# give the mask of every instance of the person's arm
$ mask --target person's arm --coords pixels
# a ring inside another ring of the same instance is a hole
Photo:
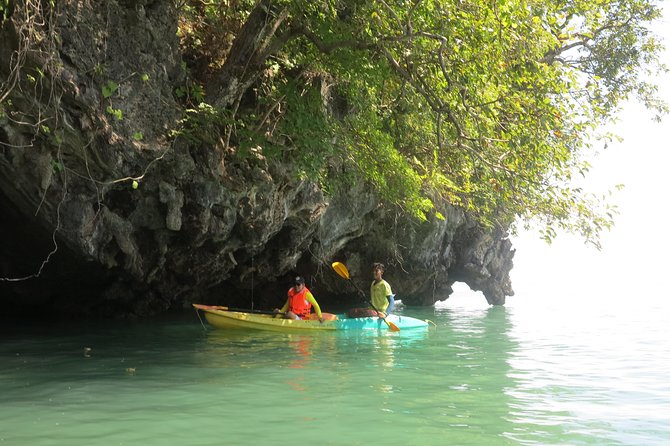
[[[284,305],[281,309],[278,310],[279,313],[286,313],[286,312],[288,309],[289,303],[289,299],[287,299]]]
[[[389,304],[386,310],[386,315],[390,314],[394,308],[395,305],[394,294],[387,295],[387,297]]]
[[[314,307],[316,312],[319,319],[320,320],[322,320],[322,313],[319,305],[315,299],[311,292],[307,292],[305,296],[306,300]]]

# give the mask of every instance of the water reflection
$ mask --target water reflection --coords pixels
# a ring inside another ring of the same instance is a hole
[[[287,333],[256,330],[223,330],[207,329],[203,338],[203,344],[198,353],[210,367],[225,367],[230,364],[226,356],[235,355],[238,363],[246,358],[253,359],[248,365],[261,367],[267,362],[262,358],[268,358],[273,361],[279,360],[282,364],[295,368],[306,367],[318,352],[332,357],[337,350],[346,350],[348,356],[353,352],[366,355],[374,351],[380,352],[385,355],[392,354],[394,349],[411,347],[414,343],[420,345],[429,335],[431,329],[415,329],[392,332],[384,327],[378,330],[358,330],[331,332]]]
[[[288,337],[289,345],[294,349],[294,360],[289,364],[288,368],[302,369],[308,364],[312,354],[312,348],[313,338],[308,335],[289,335]]]
[[[333,382],[348,387],[345,381],[351,369],[363,364],[368,371],[372,367],[381,369],[379,379],[369,380],[368,385],[373,385],[381,392],[393,392],[395,386],[383,376],[395,368],[407,367],[400,352],[407,349],[421,349],[430,335],[430,329],[416,329],[391,332],[385,326],[378,330],[358,330],[331,332],[288,333],[253,330],[207,330],[202,338],[202,344],[195,356],[194,360],[205,368],[218,370],[217,382],[239,383],[265,375],[272,369],[280,375],[278,384],[283,383],[296,394],[323,391],[323,383],[313,377],[315,373],[323,373],[324,367],[329,373],[335,372],[336,378]],[[351,379],[361,371],[354,370]],[[240,369],[246,369],[241,374]]]
[[[434,309],[434,313],[429,318],[437,321],[436,334],[430,338],[426,346],[432,357],[418,356],[417,384],[412,388],[413,394],[423,396],[418,402],[410,401],[406,408],[408,413],[424,417],[436,432],[442,429],[454,430],[458,434],[452,439],[459,444],[480,444],[482,437],[497,439],[495,444],[517,444],[510,437],[509,432],[518,432],[519,426],[510,414],[517,410],[519,404],[512,391],[517,385],[510,362],[519,345],[510,335],[513,328],[513,322],[507,309],[503,307],[488,307],[470,310],[455,308]]]
[[[448,309],[436,310],[443,328],[453,340],[448,343],[448,350],[458,359],[451,370],[458,379],[450,380],[449,389],[456,393],[450,397],[459,404],[451,404],[452,412],[446,411],[454,427],[460,423],[470,428],[480,428],[501,439],[500,444],[548,444],[557,438],[570,444],[579,443],[589,432],[606,431],[607,423],[593,423],[583,424],[581,432],[575,432],[575,414],[567,409],[569,405],[557,403],[561,401],[573,401],[582,406],[586,403],[584,397],[577,388],[563,385],[560,374],[550,375],[539,371],[553,363],[551,349],[542,349],[542,354],[547,356],[536,362],[528,362],[528,348],[534,341],[531,336],[521,344],[513,321],[513,310],[503,307],[492,307],[484,309]],[[482,425],[482,418],[497,421],[488,425]],[[562,357],[562,352],[554,351],[553,358]],[[616,445],[621,443],[615,440],[608,440],[607,444]],[[563,367],[569,367],[569,361],[565,361]],[[565,349],[574,352],[575,348],[565,347]]]

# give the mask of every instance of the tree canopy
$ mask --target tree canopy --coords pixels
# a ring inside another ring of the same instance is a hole
[[[358,177],[372,185],[383,199],[420,219],[439,215],[438,201],[456,205],[477,216],[484,225],[514,226],[518,222],[540,222],[549,241],[559,228],[580,234],[597,246],[600,232],[612,225],[615,207],[575,185],[573,177],[589,172],[588,155],[612,137],[598,131],[615,117],[624,100],[639,99],[660,118],[667,106],[655,97],[656,86],[646,81],[665,68],[659,59],[661,45],[647,27],[661,16],[659,7],[651,0],[511,0],[499,3],[479,0],[389,0],[367,1],[242,0],[214,1],[186,0],[180,6],[180,35],[194,87],[204,86],[205,96],[197,95],[201,110],[213,107],[226,131],[226,143],[242,157],[246,150],[259,146],[266,156],[294,162],[302,174],[321,182],[325,189],[341,187]]]

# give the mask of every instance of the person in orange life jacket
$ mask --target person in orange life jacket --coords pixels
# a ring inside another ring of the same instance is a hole
[[[305,285],[304,277],[297,276],[294,282],[294,286],[288,290],[288,297],[284,306],[280,309],[275,309],[274,313],[284,313],[284,317],[288,319],[309,319],[311,308],[313,305],[320,322],[324,321],[320,307],[309,289]]]

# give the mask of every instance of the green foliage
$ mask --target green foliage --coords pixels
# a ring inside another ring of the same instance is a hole
[[[107,68],[105,64],[100,62],[98,62],[93,66],[93,71],[94,75],[99,76],[104,76],[107,70]]]
[[[54,160],[51,161],[51,166],[54,172],[55,172],[59,173],[63,171],[63,165],[61,162]]]
[[[181,68],[185,75],[185,82],[181,85],[175,88],[175,97],[188,106],[195,106],[204,102],[205,98],[205,91],[202,85],[198,84],[192,77],[188,68],[184,62],[181,63]]]
[[[200,85],[194,84],[190,82],[186,84],[175,89],[175,96],[191,104],[198,104],[204,101],[204,88]]]
[[[108,99],[112,97],[118,90],[119,86],[120,85],[110,79],[102,88],[101,90],[103,98]],[[123,115],[122,110],[114,108],[111,104],[111,99],[110,101],[110,105],[107,106],[105,110],[106,112],[118,121],[123,120]]]
[[[294,80],[289,80],[277,87],[277,92],[269,97],[282,97],[284,102],[283,115],[274,132],[278,137],[272,139],[275,143],[266,152],[268,156],[281,159],[295,163],[301,176],[317,181],[322,181],[326,180],[328,162],[336,150],[333,140],[336,128],[324,112],[324,105],[319,90],[316,86],[306,89]],[[319,83],[321,79],[314,77],[313,82]]]
[[[179,127],[175,130],[171,131],[169,136],[172,138],[184,138],[193,143],[201,143],[216,144],[216,139],[221,132],[222,124],[231,121],[224,113],[205,103],[200,103],[197,108],[189,109],[185,110],[185,115],[179,122]]]
[[[275,15],[266,19],[277,26],[275,33],[256,43],[260,48],[271,48],[252,91],[240,92],[244,97],[239,109],[216,112],[217,126],[227,130],[241,155],[248,148],[260,146],[266,155],[295,163],[305,175],[327,184],[351,182],[351,177],[338,174],[346,170],[372,185],[384,199],[420,219],[439,211],[435,204],[445,202],[464,208],[489,226],[535,221],[544,226],[544,235],[550,241],[560,228],[578,233],[597,246],[599,234],[611,226],[617,208],[607,205],[608,197],[595,197],[575,186],[574,178],[588,174],[589,165],[583,161],[610,137],[598,131],[617,114],[623,101],[636,97],[661,117],[668,108],[655,97],[656,87],[644,81],[665,68],[658,58],[662,47],[646,27],[661,14],[652,0],[615,0],[547,2],[516,0],[501,3],[480,0],[412,2],[402,0],[329,2],[275,1],[260,0],[256,6]],[[223,65],[254,4],[245,0],[228,9],[223,2],[185,2],[179,31],[190,68],[203,79]],[[209,128],[210,111],[189,115],[188,132]],[[221,43],[214,44],[208,32]]]
[[[110,105],[106,107],[106,112],[109,114],[118,121],[123,120],[123,115],[122,110],[114,108]]]
[[[10,0],[0,0],[0,23],[1,23],[11,15],[10,2]]]
[[[107,84],[102,87],[102,94],[105,99],[109,98],[118,90],[119,86],[118,84],[113,81],[109,80]]]
[[[0,102],[0,120],[4,120],[7,118],[8,114],[8,110],[12,108],[13,107],[13,103],[11,99],[7,99],[3,102]]]
[[[240,30],[249,13],[255,4],[254,0],[215,1],[205,2],[198,0],[184,0],[180,5],[180,16],[177,34],[180,38],[184,58],[192,68],[204,74],[220,68],[224,62],[235,36]]]

